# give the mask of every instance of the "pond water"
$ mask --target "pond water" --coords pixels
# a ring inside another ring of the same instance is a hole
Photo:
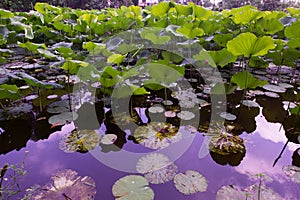
[[[188,196],[178,192],[174,186],[173,181],[159,185],[149,184],[155,194],[155,199],[195,199],[215,199],[217,191],[224,185],[236,185],[245,188],[259,181],[255,174],[264,174],[273,179],[265,184],[281,195],[282,199],[299,200],[299,186],[288,179],[281,168],[286,165],[291,165],[293,152],[300,146],[296,144],[289,143],[281,158],[276,165],[272,167],[273,162],[278,155],[286,140],[283,129],[279,132],[280,124],[267,122],[261,112],[256,118],[257,127],[253,134],[249,134],[245,133],[240,136],[245,140],[246,154],[238,166],[222,165],[218,164],[208,155],[203,158],[198,158],[199,148],[202,143],[204,138],[202,134],[197,134],[194,138],[193,142],[180,158],[174,162],[181,173],[187,170],[195,170],[201,173],[207,179],[208,183],[207,191]],[[0,165],[2,166],[6,163],[16,164],[21,163],[24,158],[25,152],[28,151],[28,155],[25,159],[25,169],[28,173],[20,183],[22,189],[21,193],[12,199],[16,199],[23,196],[25,189],[36,184],[43,185],[49,182],[51,175],[62,169],[71,169],[76,171],[82,176],[90,176],[95,180],[97,189],[96,198],[105,200],[114,199],[111,191],[114,183],[121,177],[131,174],[113,169],[105,165],[89,153],[65,153],[59,149],[59,141],[62,136],[74,129],[74,123],[63,126],[62,131],[58,131],[51,134],[48,139],[40,140],[36,142],[29,140],[24,148],[18,151],[14,150],[4,155],[0,155]],[[123,150],[132,151],[147,151],[145,147],[129,141],[123,146]],[[127,165],[126,160],[120,158],[118,165]],[[106,154],[118,154],[118,152],[110,152]]]

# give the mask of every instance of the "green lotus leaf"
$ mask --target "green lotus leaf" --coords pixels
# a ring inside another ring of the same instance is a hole
[[[120,45],[115,49],[122,54],[125,54],[129,52],[136,51],[138,49],[138,45],[132,44],[128,44],[124,43]]]
[[[95,27],[97,24],[98,19],[97,15],[93,14],[85,13],[87,14],[83,14],[82,17],[81,15],[79,19],[84,21],[91,29]]]
[[[181,62],[183,60],[183,56],[182,56],[178,54],[173,53],[168,51],[164,51],[163,50],[162,55],[165,60],[171,61],[177,63]]]
[[[113,54],[107,58],[107,63],[109,63],[118,64],[118,65],[123,62],[123,61],[125,57],[126,56],[124,56],[120,54]]]
[[[231,40],[227,43],[227,49],[234,55],[238,56],[242,55],[246,57],[257,56],[261,56],[267,54],[270,49],[274,49],[275,47],[274,40],[269,36],[265,36],[258,38],[252,33],[248,32],[247,33],[243,33],[239,35],[235,38]]]
[[[88,63],[83,61],[75,60],[68,60],[60,67],[63,69],[67,71],[72,74],[76,74],[78,71],[80,67],[86,67],[90,64]]]
[[[33,43],[28,41],[25,43],[18,42],[18,44],[20,47],[28,49],[30,51],[35,52],[33,53],[38,53],[37,49],[42,49],[40,48],[44,49],[48,49],[47,48],[45,44],[41,44]]]
[[[13,18],[14,16],[15,15],[11,12],[7,10],[1,9],[0,10],[0,18],[4,18],[2,19],[7,18]]]
[[[152,33],[148,33],[150,34],[146,34],[145,39],[149,40],[154,44],[165,44],[171,39],[170,36],[158,36]]]
[[[142,95],[149,94],[149,93],[144,87],[140,87],[135,85],[129,84],[121,84],[123,85],[118,85],[114,90],[112,96],[112,97],[117,98],[123,98],[128,97],[132,95]]]
[[[188,16],[192,14],[193,12],[193,8],[191,6],[187,6],[179,4],[176,4],[175,9],[178,15],[181,16],[181,15]]]
[[[245,7],[235,8],[231,10],[233,21],[237,24],[247,24],[252,21],[257,19],[262,16],[261,12],[254,7],[252,6],[243,6]]]
[[[235,56],[225,48],[219,51],[210,51],[209,54],[214,61],[214,63],[218,66],[224,67],[224,66],[228,65],[228,64],[236,61],[237,57]]]
[[[254,77],[253,76],[250,72],[246,71],[242,71],[244,72],[239,72],[232,76],[231,78],[231,82],[236,84],[242,89],[255,89],[257,87],[261,87],[268,83],[267,81],[263,81],[258,79]]]
[[[210,66],[215,67],[217,66],[213,59],[210,55],[209,52],[205,51],[207,50],[202,49],[199,53],[193,56],[194,59],[200,61],[200,62]]]
[[[69,58],[74,58],[75,56],[75,54],[73,50],[69,47],[62,46],[60,47],[54,47],[55,50],[59,52],[62,57],[66,59]]]
[[[232,40],[233,36],[233,34],[229,33],[225,34],[218,34],[214,35],[214,39],[213,39],[219,46],[226,47],[228,41]]]
[[[153,83],[164,85],[168,85],[172,83],[177,81],[180,76],[182,76],[184,69],[183,67],[175,67],[167,66],[160,64],[155,63],[151,63],[147,65],[147,69],[149,69],[149,73],[152,79],[157,80]]]
[[[180,33],[186,37],[186,38],[191,39],[195,38],[196,36],[200,36],[204,35],[204,30],[200,28],[196,27],[194,29],[193,24],[186,24],[180,28],[179,27],[176,31],[179,33]]]
[[[19,72],[18,75],[28,84],[35,87],[48,89],[59,88],[63,88],[63,86],[59,84],[47,82],[41,81],[23,72]]]
[[[172,3],[169,2],[161,2],[157,4],[152,6],[151,13],[153,15],[158,17],[162,17],[167,14],[170,8],[170,4]]]
[[[40,13],[45,14],[47,15],[49,10],[50,11],[60,14],[61,12],[62,14],[62,9],[58,7],[53,6],[46,3],[39,3],[39,2],[35,4],[34,9]]]
[[[272,17],[272,15],[270,14],[265,17],[260,19],[256,24],[256,26],[262,33],[267,34],[274,34],[284,29],[284,25],[280,22],[278,18]]]
[[[295,21],[297,22],[292,23],[290,26],[286,27],[284,33],[287,38],[300,38],[299,29],[300,31],[300,21]]]
[[[201,20],[206,20],[212,15],[212,11],[210,10],[208,10],[201,6],[199,6],[193,3],[189,2],[188,1],[188,5],[193,7],[193,15],[196,19]]]
[[[72,25],[63,23],[64,22],[59,21],[55,21],[53,24],[53,25],[55,28],[55,29],[60,31],[62,30],[68,33],[71,33],[72,31]]]
[[[226,94],[231,94],[236,90],[237,86],[234,86],[230,84],[224,83],[217,83],[211,90],[211,94],[219,95]]]
[[[36,50],[43,56],[47,58],[56,58],[57,56],[49,51],[44,49],[40,49],[40,48]]]
[[[300,8],[297,8],[289,7],[285,9],[293,16],[296,17],[300,15]]]
[[[205,33],[205,35],[212,35],[217,32],[219,31],[222,26],[221,24],[214,22],[216,21],[210,20],[205,20],[207,21],[202,21],[199,27],[203,29]],[[233,38],[231,36],[231,38],[229,40]]]
[[[33,31],[31,25],[27,25],[17,20],[14,19],[16,18],[11,18],[11,24],[14,25],[18,26],[25,31],[25,38],[31,39],[35,38],[34,37]]]
[[[294,48],[299,48],[300,46],[300,37],[298,38],[293,38],[288,41],[288,47],[293,49]]]
[[[291,113],[292,114],[296,115],[300,115],[300,106],[296,106],[298,107],[292,108],[289,109]]]
[[[18,92],[19,90],[19,88],[15,85],[1,84],[0,87],[0,99],[6,99],[6,98],[14,100],[18,99],[20,96]]]
[[[265,61],[261,58],[259,57],[254,56],[252,57],[251,58],[248,64],[250,66],[248,67],[259,68],[267,68],[269,65],[269,63]]]

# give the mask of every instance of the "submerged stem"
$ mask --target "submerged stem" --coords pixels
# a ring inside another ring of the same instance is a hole
[[[274,167],[281,157],[289,142],[289,139],[285,144],[281,151],[279,155],[275,160],[273,164],[273,168]]]

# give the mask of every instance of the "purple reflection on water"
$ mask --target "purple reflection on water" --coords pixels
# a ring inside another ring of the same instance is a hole
[[[282,171],[282,165],[291,165],[291,157],[294,149],[296,149],[297,145],[291,145],[287,148],[282,157],[274,168],[272,166],[274,160],[278,155],[283,145],[284,139],[284,134],[279,141],[277,134],[275,142],[271,141],[268,135],[270,133],[283,134],[278,132],[277,125],[268,123],[268,131],[264,130],[264,134],[260,132],[260,128],[253,134],[249,135],[245,134],[241,136],[245,139],[246,150],[247,149],[246,155],[239,166],[233,167],[228,165],[222,166],[215,163],[209,155],[202,159],[197,158],[200,146],[204,137],[198,134],[189,148],[180,159],[174,162],[178,165],[180,173],[190,169],[198,171],[205,176],[208,181],[208,188],[206,192],[188,196],[182,194],[177,191],[172,182],[159,185],[150,184],[155,193],[155,199],[161,200],[168,199],[184,200],[215,199],[217,190],[224,185],[237,185],[244,188],[255,183],[253,176],[257,173],[264,173],[273,179],[273,182],[267,183],[274,191],[282,195],[284,199],[297,200],[297,185],[286,178]],[[27,149],[29,153],[25,161],[25,169],[29,172],[20,185],[23,190],[35,184],[43,185],[49,182],[51,174],[63,169],[71,169],[77,171],[80,176],[90,176],[95,180],[97,189],[96,200],[100,199],[107,200],[114,199],[111,192],[112,185],[120,178],[130,174],[123,172],[117,171],[106,166],[101,163],[88,153],[84,154],[76,153],[65,153],[60,150],[58,146],[59,140],[61,136],[73,128],[73,125],[68,125],[63,131],[52,134],[49,139],[36,142],[28,142],[27,147],[20,150],[11,152],[5,155],[0,155],[0,166],[7,162],[11,164],[21,163]],[[124,148],[132,150],[143,147],[129,141],[125,144]],[[257,119],[258,124],[264,125],[264,118]],[[23,196],[22,192],[19,196]]]

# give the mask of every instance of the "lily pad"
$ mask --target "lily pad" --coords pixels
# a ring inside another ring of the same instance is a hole
[[[52,175],[51,180],[52,178],[52,183],[49,183],[46,185],[37,189],[31,196],[31,200],[50,199],[60,199],[85,200],[91,200],[95,199],[96,189],[95,181],[91,177],[85,176],[84,177],[78,176],[78,172],[68,169],[57,172],[57,173]]]
[[[263,88],[269,91],[279,93],[283,93],[287,90],[283,87],[279,86],[270,84],[267,84],[263,86]]]
[[[159,170],[166,167],[167,166],[171,163],[168,157],[163,154],[159,153],[152,153],[150,154],[149,154],[140,158],[137,163],[136,168],[138,173],[144,174],[155,171]]]
[[[78,114],[74,112],[66,112],[56,115],[54,115],[49,118],[48,122],[53,125],[63,125],[67,123],[71,122],[77,119],[78,118]]]
[[[280,95],[274,92],[265,92],[265,95],[272,98],[279,98],[280,96]]]
[[[162,184],[173,180],[175,176],[178,171],[178,167],[173,163],[172,163],[161,169],[147,173],[144,175],[145,177],[148,181],[149,182],[153,184]]]
[[[298,184],[300,184],[300,167],[295,166],[291,165],[286,165],[288,166],[283,166],[283,170],[285,174],[289,179]]]
[[[221,112],[220,114],[220,118],[221,117],[225,119],[230,121],[234,121],[237,117],[234,115],[230,113],[225,112]]]
[[[115,182],[112,188],[112,192],[115,198],[121,200],[153,200],[154,198],[154,194],[153,190],[149,187],[149,185],[147,181],[144,177],[135,175],[130,175],[122,178]]]
[[[72,131],[71,133],[64,135],[61,139],[59,144],[59,148],[63,151],[67,153],[78,152],[86,152],[93,149],[100,143],[100,139],[96,132],[93,130],[81,130],[77,131]]]
[[[207,181],[204,176],[199,173],[199,172],[191,170],[187,170],[185,173],[181,173],[177,174],[174,178],[174,184],[177,190],[182,193],[188,195],[194,194],[198,192],[205,192],[208,186]]]
[[[176,115],[176,112],[172,111],[167,111],[164,113],[165,117],[172,118],[176,117],[177,113]]]
[[[69,105],[70,104],[66,101],[58,101],[51,103],[48,107],[47,112],[52,113],[59,113],[68,112],[70,110]]]
[[[164,112],[164,108],[163,107],[158,105],[155,105],[153,106],[148,109],[150,113],[160,113]]]
[[[216,200],[233,200],[231,199],[240,200],[244,200],[246,197],[246,193],[244,192],[239,188],[233,185],[234,186],[222,186],[217,192],[216,196]]]
[[[248,107],[260,107],[260,106],[257,102],[250,100],[242,100],[241,103],[242,104]]]
[[[209,145],[209,150],[213,152],[222,155],[228,155],[238,153],[245,153],[246,151],[243,139],[238,136],[233,135],[226,133],[222,133],[219,135],[211,137],[211,139]]]
[[[195,114],[189,111],[182,111],[178,113],[177,112],[177,116],[181,119],[184,120],[188,120],[187,121],[192,119],[195,118]]]
[[[117,139],[117,135],[113,134],[107,134],[102,137],[100,142],[103,144],[109,145],[114,143]]]
[[[183,108],[193,108],[195,105],[195,103],[191,101],[183,100],[179,102],[179,106]]]

